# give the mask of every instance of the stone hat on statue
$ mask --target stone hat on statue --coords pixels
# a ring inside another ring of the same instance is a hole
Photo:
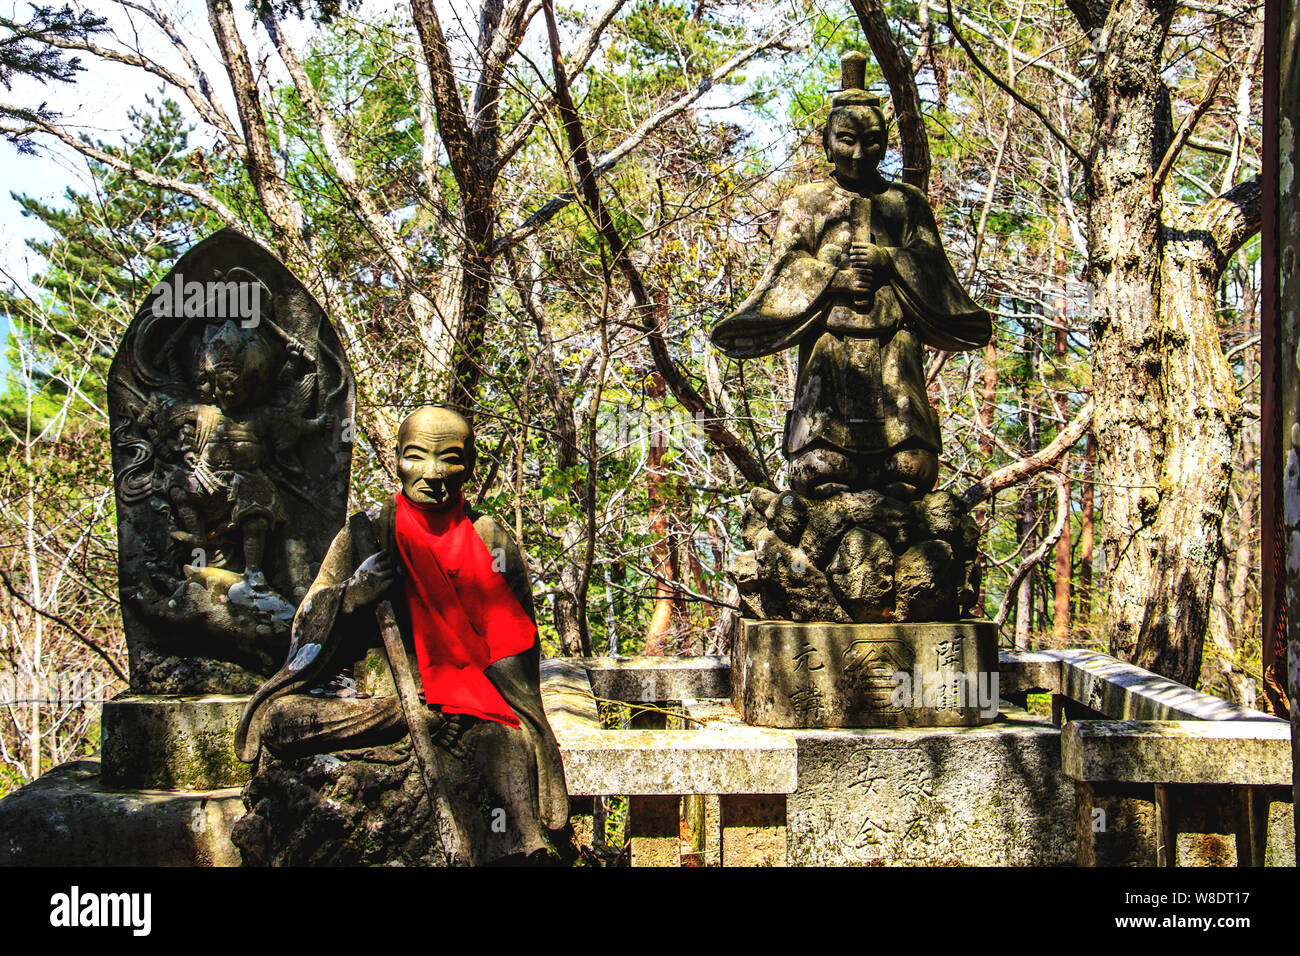
[[[879,108],[881,101],[878,97],[869,93],[866,88],[865,77],[867,57],[860,51],[850,51],[841,57],[841,89],[832,97],[832,107],[853,106],[866,106]]]

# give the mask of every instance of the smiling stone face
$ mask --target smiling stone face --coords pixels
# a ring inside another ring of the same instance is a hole
[[[403,492],[413,503],[427,507],[446,508],[455,502],[463,485],[472,472],[474,463],[473,434],[468,422],[458,413],[451,409],[437,406],[427,406],[417,410],[403,421],[398,434],[397,466]]]

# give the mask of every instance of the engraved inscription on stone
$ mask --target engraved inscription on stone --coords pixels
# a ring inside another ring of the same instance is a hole
[[[896,675],[910,670],[914,660],[913,652],[904,642],[895,640],[856,640],[844,652],[844,673],[850,692],[858,703],[874,711],[900,710],[894,700],[898,682]]]

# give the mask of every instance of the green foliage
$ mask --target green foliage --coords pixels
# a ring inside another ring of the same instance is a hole
[[[0,312],[13,331],[7,347],[10,376],[0,400],[0,418],[20,434],[29,426],[41,432],[56,416],[78,418],[89,406],[101,414],[106,402],[105,379],[120,335],[139,301],[189,245],[216,225],[192,200],[141,182],[103,164],[91,166],[97,187],[91,192],[65,189],[62,205],[55,206],[28,195],[13,194],[26,216],[43,224],[51,237],[30,239],[26,245],[48,264],[32,281],[35,293],[14,289],[0,290]],[[98,148],[133,165],[182,181],[196,182],[203,174],[188,144],[189,129],[174,101],[149,102],[150,111],[131,110],[132,135],[123,145],[95,142]],[[29,400],[36,409],[28,422],[26,408]]]
[[[0,84],[9,91],[16,77],[26,77],[44,84],[51,82],[71,83],[82,68],[78,57],[68,57],[57,44],[73,41],[83,41],[104,30],[107,22],[104,18],[87,10],[74,11],[69,4],[59,8],[32,4],[32,15],[24,22],[0,16]],[[0,135],[12,143],[23,153],[34,152],[28,136],[34,131],[35,124],[52,121],[59,115],[45,103],[26,108],[0,104],[0,121],[7,121],[0,128]]]

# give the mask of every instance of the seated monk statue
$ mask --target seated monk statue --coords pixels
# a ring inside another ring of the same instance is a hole
[[[380,617],[390,604],[407,658],[390,662],[396,679],[399,667],[419,676],[418,704],[436,766],[431,769],[464,843],[455,863],[551,862],[571,842],[565,779],[557,743],[543,710],[539,675],[540,653],[529,573],[517,543],[496,520],[467,509],[461,490],[475,463],[473,434],[467,420],[450,408],[429,405],[412,413],[400,426],[396,462],[402,489],[375,514],[354,513],[334,540],[294,619],[288,663],[251,698],[240,724],[236,743],[242,760],[253,763],[263,747],[282,760],[394,744],[409,733],[402,697],[390,682],[385,693],[357,694],[348,671],[374,647],[382,646]]]
[[[714,328],[711,340],[727,356],[745,360],[797,347],[798,369],[793,405],[786,418],[783,444],[792,491],[815,500],[871,488],[901,499],[919,499],[934,487],[938,473],[940,425],[928,398],[921,345],[947,350],[970,350],[988,343],[992,330],[990,315],[964,291],[945,253],[928,200],[917,187],[884,179],[877,167],[886,152],[888,126],[876,99],[864,90],[865,56],[855,52],[843,58],[843,89],[836,94],[823,133],[824,149],[834,171],[827,180],[797,186],[780,210],[767,269],[749,298]]]

